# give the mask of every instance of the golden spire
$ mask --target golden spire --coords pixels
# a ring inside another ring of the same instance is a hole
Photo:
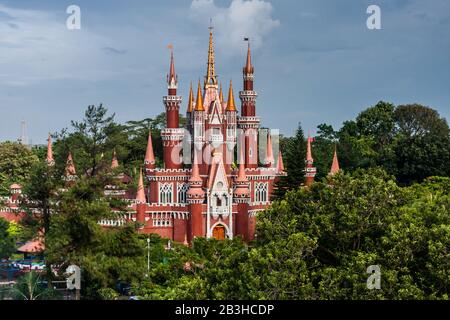
[[[227,106],[226,111],[236,111],[236,107],[235,104],[233,91],[232,84],[232,80],[230,80],[230,84],[228,98]]]
[[[205,79],[205,89],[211,87],[217,88],[218,86],[217,78],[215,68],[215,58],[214,47],[213,38],[213,34],[212,30],[213,30],[212,24],[209,28],[210,32],[209,39],[208,60],[207,67],[207,73]]]
[[[192,85],[192,81],[190,84],[189,98],[187,112],[190,113],[193,111],[194,101]]]
[[[198,85],[197,96],[195,110],[198,111],[204,111],[203,102],[201,86],[200,81],[199,79]]]

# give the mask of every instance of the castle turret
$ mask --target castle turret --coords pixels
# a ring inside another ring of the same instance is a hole
[[[250,42],[248,41],[247,59],[246,64],[243,69],[243,78],[244,86],[243,91],[241,91],[239,95],[241,100],[241,116],[239,119],[239,127],[244,130],[245,136],[245,158],[246,168],[258,168],[258,131],[260,123],[260,119],[256,115],[256,102],[257,94],[254,90],[254,67],[252,66],[251,57]]]
[[[189,210],[191,215],[190,224],[190,237],[189,241],[196,237],[200,237],[204,236],[204,226],[202,210],[203,205],[205,198],[205,193],[203,189],[203,181],[200,176],[198,162],[197,152],[194,152],[194,160],[192,165],[192,169],[191,176],[189,182],[189,189],[187,193],[187,201],[189,204]]]
[[[315,138],[311,138],[308,134],[307,142],[307,146],[306,165],[305,171],[306,183],[305,181],[306,186],[310,186],[314,183],[314,179],[316,174],[316,169],[313,165],[314,161],[312,155],[312,147],[311,145]]]
[[[170,70],[167,76],[168,91],[168,95],[163,98],[166,109],[166,128],[162,130],[161,135],[162,135],[164,154],[164,163],[166,169],[182,169],[182,159],[180,155],[181,147],[181,142],[183,138],[183,130],[179,128],[179,111],[182,100],[181,96],[177,96],[178,80],[175,70],[173,51],[171,53]]]
[[[240,157],[238,174],[234,182],[235,187],[233,195],[233,201],[237,204],[236,227],[236,234],[242,237],[246,241],[250,240],[249,229],[249,215],[248,211],[250,199],[250,195],[249,182],[247,178],[245,172],[244,153],[241,147],[240,153]]]

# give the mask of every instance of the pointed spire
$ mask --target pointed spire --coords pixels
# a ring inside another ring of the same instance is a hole
[[[280,149],[278,154],[277,171],[279,172],[283,172],[285,171],[282,155],[282,153]]]
[[[153,150],[152,141],[151,130],[149,130],[148,140],[145,158],[144,164],[145,162],[145,167],[148,169],[154,169],[155,167],[155,159]]]
[[[189,98],[187,112],[190,113],[193,111],[194,107],[194,102],[195,104],[194,98],[192,85],[192,81],[190,84]]]
[[[140,173],[139,178],[137,191],[136,198],[136,202],[139,203],[146,203],[146,200],[144,186],[142,169],[140,169]]]
[[[66,166],[65,171],[66,177],[70,176],[74,176],[76,175],[76,171],[72,156],[71,152],[69,152],[66,163]]]
[[[49,166],[53,166],[55,163],[53,155],[52,145],[52,141],[50,133],[48,136],[47,142],[48,140],[47,149],[47,156],[46,161],[48,165]]]
[[[250,41],[247,37],[248,47],[247,55],[246,66],[244,68],[244,73],[247,74],[252,74],[254,73],[254,69],[252,65],[251,56]]]
[[[220,102],[222,103],[224,102],[224,98],[223,93],[222,84],[220,84],[219,97]]]
[[[215,68],[215,54],[214,50],[213,33],[213,29],[212,24],[209,28],[210,32],[209,39],[208,60],[207,65],[207,73],[205,79],[205,89],[210,87],[214,87],[217,88],[218,83]]]
[[[236,111],[236,109],[234,97],[232,85],[232,80],[230,80],[230,84],[228,98],[227,106],[226,110],[229,111]]]
[[[119,167],[119,164],[116,153],[116,151],[114,148],[113,153],[111,165],[111,169],[115,169]]]
[[[274,163],[274,159],[273,152],[272,142],[270,130],[268,130],[267,140],[266,155],[266,159],[265,159],[267,168],[268,167],[272,167]]]
[[[169,88],[174,89],[178,88],[177,87],[178,80],[175,71],[174,61],[173,48],[170,44],[169,47],[171,49],[171,53],[170,68],[169,73],[167,76],[167,82],[169,86]]]
[[[340,169],[338,160],[336,146],[335,147],[334,153],[333,160],[329,175],[333,175],[336,174]]]
[[[204,111],[203,101],[201,85],[199,80],[198,84],[197,95],[195,109],[197,111]]]

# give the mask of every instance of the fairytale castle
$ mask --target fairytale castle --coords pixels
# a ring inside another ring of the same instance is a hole
[[[285,174],[282,155],[278,149],[269,130],[260,130],[260,120],[256,112],[257,93],[254,89],[254,72],[249,41],[246,61],[243,70],[243,90],[238,93],[241,104],[239,116],[231,81],[226,101],[219,85],[215,67],[215,57],[212,28],[210,28],[207,68],[203,88],[199,80],[195,98],[191,84],[186,111],[187,123],[185,128],[179,128],[179,114],[183,98],[177,94],[178,82],[173,53],[171,53],[169,73],[167,77],[168,94],[163,98],[166,114],[166,127],[162,131],[164,168],[156,168],[151,133],[149,133],[143,169],[140,173],[137,192],[113,186],[105,186],[105,194],[122,198],[129,202],[129,210],[125,213],[118,213],[117,219],[98,221],[103,227],[117,227],[133,221],[139,223],[139,232],[146,234],[154,233],[171,240],[188,244],[196,237],[223,239],[241,236],[246,242],[255,238],[256,215],[270,206],[275,182]],[[312,138],[308,137],[305,173],[307,186],[313,184],[315,173],[311,149]],[[77,174],[71,153],[67,159],[64,179],[69,186],[76,182]],[[19,185],[12,185],[12,198],[4,214],[14,212],[21,191]],[[47,154],[47,165],[54,165],[51,140],[49,136]],[[118,177],[125,186],[131,182],[131,178],[123,174]],[[335,153],[331,173],[340,170]],[[110,167],[115,170],[119,165],[115,153]]]
[[[231,81],[226,101],[217,79],[212,29],[210,29],[207,67],[206,74],[202,88],[199,80],[195,100],[193,90],[191,85],[186,111],[187,121],[186,128],[179,128],[179,115],[182,99],[177,93],[178,83],[173,54],[171,54],[169,73],[167,77],[168,93],[163,97],[166,113],[166,127],[162,132],[164,160],[164,168],[156,168],[151,136],[149,137],[145,159],[145,172],[141,176],[131,218],[142,225],[141,233],[155,233],[178,242],[189,242],[196,237],[223,239],[240,236],[247,241],[254,239],[256,214],[268,207],[275,180],[285,174],[280,151],[275,162],[271,135],[266,133],[263,159],[259,158],[260,119],[256,113],[256,102],[257,94],[254,88],[254,71],[249,43],[246,63],[243,69],[243,90],[239,92],[242,113],[238,114]],[[144,187],[144,176],[148,183],[148,187]]]

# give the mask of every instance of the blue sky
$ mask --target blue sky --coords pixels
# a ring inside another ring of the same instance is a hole
[[[382,100],[400,104],[417,102],[437,109],[441,115],[450,118],[450,0],[340,0],[164,0],[69,0],[0,0],[0,140],[17,139],[20,134],[20,121],[28,122],[28,135],[33,143],[44,143],[47,134],[70,126],[70,119],[80,119],[87,105],[102,103],[115,113],[118,121],[135,120],[153,116],[163,111],[162,97],[166,92],[165,77],[168,70],[168,44],[174,44],[180,91],[184,98],[183,113],[190,80],[194,82],[205,75],[209,18],[214,18],[217,71],[226,88],[231,78],[236,91],[241,89],[241,69],[244,63],[246,46],[242,39],[246,35],[252,39],[256,84],[258,93],[257,112],[262,118],[264,126],[280,129],[283,134],[291,135],[298,123],[314,134],[317,124],[328,123],[339,129],[343,121],[354,118],[361,110]],[[69,31],[66,27],[66,8],[72,4],[80,5],[82,30]],[[382,30],[367,30],[367,7],[372,4],[380,5],[382,15]]]

